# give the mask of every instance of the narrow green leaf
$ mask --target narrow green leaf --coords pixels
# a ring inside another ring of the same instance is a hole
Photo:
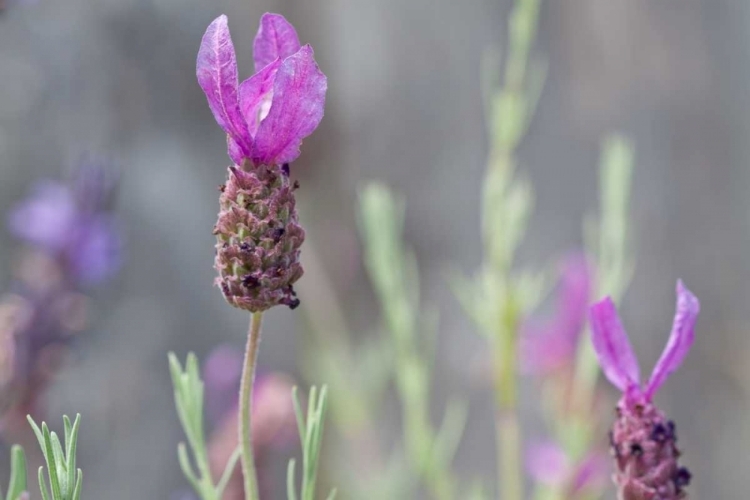
[[[440,464],[440,469],[449,467],[457,449],[464,431],[468,415],[468,405],[463,401],[450,400],[446,409],[442,424],[435,438],[433,460]]]
[[[226,465],[222,475],[219,482],[216,487],[216,498],[220,499],[221,498],[226,487],[238,462],[241,455],[241,447],[238,446],[230,457]]]
[[[179,464],[184,475],[196,492],[200,494],[202,490],[201,489],[200,482],[190,462],[188,455],[186,446],[184,442],[178,444],[178,458]]]
[[[335,488],[331,490],[331,491],[327,498],[327,500],[335,500],[337,493],[337,489]]]
[[[82,470],[78,468],[77,473],[77,478],[75,486],[73,493],[72,500],[80,500],[81,496],[82,486]]]
[[[68,477],[64,454],[60,440],[55,432],[51,432],[50,437],[52,444],[54,459],[54,466],[57,474],[59,487],[63,498],[68,499],[71,491],[69,488]],[[72,481],[69,486],[72,490]]]
[[[292,397],[294,409],[301,443],[303,447],[306,440],[306,426],[299,399],[298,391],[298,387],[294,386],[292,390]]]
[[[170,374],[172,379],[173,385],[175,392],[178,392],[181,388],[181,383],[180,379],[182,374],[182,367],[179,360],[174,352],[169,352],[168,355]]]
[[[38,476],[39,484],[41,495],[43,500],[51,500],[47,487],[44,480],[43,467],[39,467],[38,472]]]
[[[73,486],[76,476],[76,466],[77,442],[81,418],[81,414],[77,414],[69,433],[67,430],[70,426],[70,420],[66,415],[63,419],[67,422],[66,427],[66,454],[68,478],[69,484]]]
[[[30,415],[27,415],[27,419],[30,424],[37,439],[44,456],[46,462],[48,460],[46,452],[46,448],[44,439],[43,434],[39,427]]]
[[[68,443],[69,445],[72,429],[72,425],[70,420],[68,416],[64,414],[63,418],[64,428],[64,438],[66,453],[66,457],[68,450]]]
[[[297,500],[296,488],[295,483],[295,460],[291,459],[288,464],[287,473],[287,500]]]
[[[47,451],[47,465],[48,473],[52,495],[54,500],[65,500],[62,495],[57,470],[57,464],[55,460],[55,453],[52,442],[51,434],[47,425],[44,421],[42,424],[42,432],[44,437],[45,447]]]
[[[27,488],[27,476],[26,459],[24,451],[22,447],[18,445],[13,445],[11,452],[11,477],[10,477],[6,500],[16,500]]]

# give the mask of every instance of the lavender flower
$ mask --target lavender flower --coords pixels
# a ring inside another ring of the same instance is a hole
[[[118,224],[108,207],[114,182],[100,166],[89,165],[79,168],[71,184],[54,181],[42,181],[35,185],[30,196],[13,210],[9,219],[9,226],[14,235],[44,252],[64,268],[66,276],[75,286],[97,284],[114,275],[121,266],[121,240]]]
[[[217,122],[227,134],[228,154],[235,164],[229,171],[226,185],[222,186],[221,209],[214,233],[217,237],[215,267],[219,275],[216,282],[231,305],[253,312],[259,312],[281,303],[294,308],[299,304],[292,286],[303,274],[299,259],[299,249],[304,239],[304,232],[299,225],[293,193],[296,186],[289,181],[289,164],[299,156],[301,141],[315,130],[323,117],[327,80],[316,64],[311,46],[301,44],[294,28],[280,14],[263,15],[254,43],[255,74],[239,84],[236,57],[225,15],[220,16],[210,24],[203,38],[197,60],[197,78]]]
[[[536,318],[527,321],[522,330],[520,348],[522,369],[539,376],[551,375],[559,370],[571,367],[574,363],[579,341],[586,322],[593,278],[590,268],[584,254],[574,254],[563,260],[554,313],[550,318],[543,320]]]
[[[610,435],[610,440],[616,468],[614,479],[620,500],[669,500],[686,498],[685,488],[690,482],[691,474],[687,469],[678,465],[680,453],[676,445],[677,437],[674,426],[652,402],[653,396],[666,380],[682,363],[689,351],[694,339],[694,328],[700,308],[698,300],[679,280],[677,286],[677,306],[670,338],[646,385],[641,387],[639,368],[636,357],[611,299],[607,298],[593,306],[590,313],[593,344],[603,372],[610,382],[624,393],[617,406],[617,418]]]
[[[118,270],[121,264],[121,241],[118,224],[109,206],[114,183],[103,167],[90,165],[79,168],[70,183],[47,181],[37,183],[29,196],[14,209],[8,219],[11,233],[30,246],[22,253],[10,291],[0,298],[0,342],[4,346],[0,366],[0,385],[4,431],[17,424],[26,429],[25,414],[39,414],[41,395],[66,359],[70,338],[87,326],[89,298],[82,292],[84,287],[100,283]]]

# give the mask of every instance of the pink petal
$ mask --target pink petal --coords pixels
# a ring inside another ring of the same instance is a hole
[[[677,282],[677,306],[670,337],[664,351],[655,366],[645,392],[646,397],[651,398],[668,377],[672,373],[681,365],[688,353],[694,341],[694,329],[700,309],[699,300],[683,284],[681,280]]]
[[[606,377],[621,391],[625,391],[632,386],[638,386],[640,377],[638,363],[625,330],[621,323],[612,299],[608,297],[590,308],[590,320],[592,331],[592,340],[599,362]]]
[[[532,445],[527,451],[526,467],[531,477],[537,482],[552,486],[564,484],[571,470],[570,460],[563,449],[553,442],[544,442]]]
[[[567,332],[572,343],[577,345],[579,337],[585,325],[586,317],[591,298],[593,279],[593,273],[584,253],[575,253],[566,257],[562,265],[559,296],[557,308],[558,321],[567,326]]]
[[[266,118],[260,123],[253,147],[252,158],[256,163],[275,164],[289,163],[299,156],[302,139],[310,135],[317,127],[323,117],[327,80],[314,60],[313,50],[309,45],[305,45],[298,52],[284,60],[278,70],[275,81],[271,108]]]
[[[255,72],[259,71],[272,62],[277,59],[285,59],[298,51],[301,45],[297,34],[293,26],[282,16],[278,14],[266,13],[261,17],[259,29],[255,38],[253,47],[255,64]]]
[[[521,370],[525,373],[540,376],[550,375],[557,370],[566,366],[572,361],[576,351],[576,345],[569,342],[565,332],[559,329],[559,325],[553,322],[545,323],[540,323],[536,321],[529,321],[522,327],[519,346]]]
[[[248,127],[248,130],[251,137],[255,136],[261,121],[268,113],[273,95],[273,90],[275,78],[281,63],[281,59],[276,59],[254,75],[243,82],[239,87],[240,107]]]
[[[556,294],[555,314],[548,320],[542,322],[537,319],[530,320],[523,326],[520,339],[521,365],[524,371],[538,375],[549,374],[555,370],[574,363],[580,337],[585,327],[590,297],[592,276],[584,254],[577,253],[569,256],[562,263],[560,280]]]
[[[229,156],[233,161],[235,165],[241,166],[244,159],[248,157],[240,145],[233,139],[231,135],[227,135],[227,152]]]
[[[226,15],[221,15],[210,24],[203,37],[197,58],[197,79],[207,98],[209,106],[217,122],[222,129],[233,138],[241,148],[249,153],[250,147],[250,141],[247,135],[245,122],[240,111],[238,95],[238,82],[236,56],[227,23]]]

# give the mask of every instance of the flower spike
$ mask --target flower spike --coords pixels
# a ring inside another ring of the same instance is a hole
[[[606,299],[591,308],[592,340],[600,363],[607,378],[622,391],[623,395],[617,406],[617,418],[610,433],[610,444],[616,470],[613,479],[618,491],[618,500],[679,500],[687,497],[685,490],[691,479],[691,473],[677,462],[681,454],[677,446],[676,427],[652,401],[654,394],[665,381],[668,376],[682,364],[694,340],[694,329],[700,307],[698,300],[679,280],[677,286],[677,308],[669,341],[645,388],[639,387],[637,362],[611,300]]]
[[[299,259],[304,232],[298,221],[294,192],[299,185],[289,178],[289,164],[299,156],[302,141],[316,129],[323,117],[327,80],[315,61],[311,45],[301,46],[295,29],[280,15],[267,13],[262,17],[254,45],[256,73],[238,85],[237,63],[226,16],[220,16],[210,24],[203,38],[197,60],[197,78],[217,122],[227,134],[227,151],[235,165],[229,167],[227,181],[221,188],[219,217],[214,229],[216,240],[215,268],[219,275],[215,282],[231,305],[256,313],[280,304],[295,308],[299,303],[292,285],[304,274]]]

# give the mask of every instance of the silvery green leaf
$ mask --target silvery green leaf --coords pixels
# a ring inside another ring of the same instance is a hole
[[[27,488],[27,476],[26,459],[24,451],[22,447],[18,445],[14,445],[11,449],[11,471],[6,500],[17,500],[20,496]]]

